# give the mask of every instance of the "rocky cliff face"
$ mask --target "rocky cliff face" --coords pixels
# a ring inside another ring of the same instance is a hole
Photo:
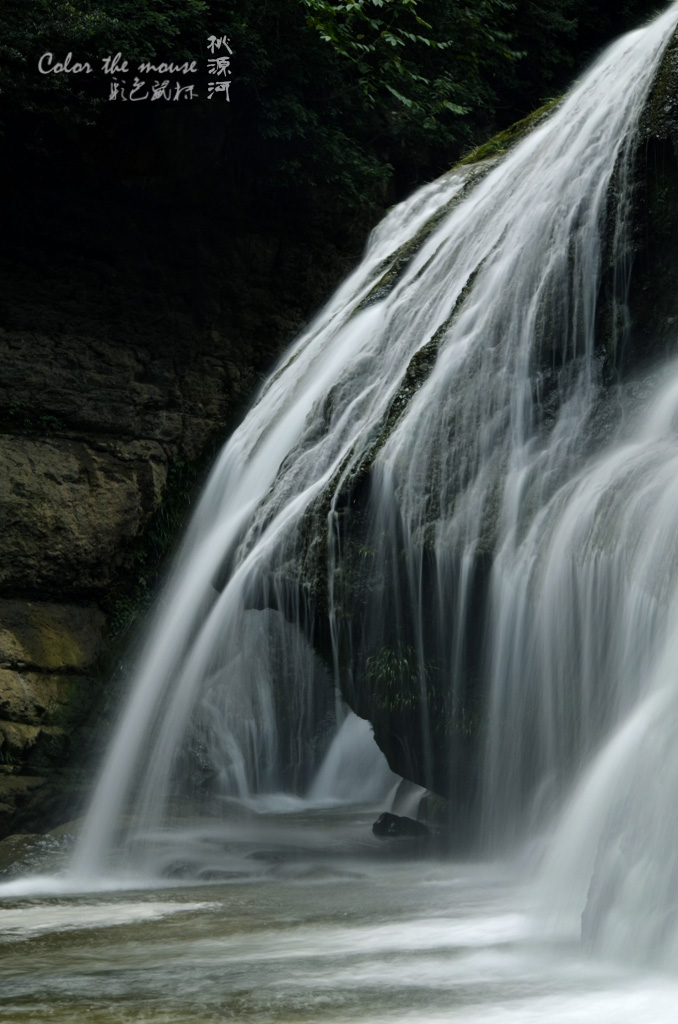
[[[314,197],[296,210],[263,207],[229,171],[223,139],[209,134],[215,127],[183,111],[157,112],[154,118],[102,128],[80,151],[66,144],[63,160],[41,166],[34,153],[15,152],[8,163],[13,176],[12,201],[2,243],[3,296],[0,316],[0,836],[19,829],[47,827],[73,807],[97,754],[94,726],[104,702],[115,636],[132,614],[142,566],[149,590],[156,581],[161,550],[144,551],[144,531],[159,520],[170,535],[182,518],[177,512],[208,467],[210,455],[251,399],[263,374],[359,254],[366,226],[341,223]],[[177,465],[183,475],[181,496],[170,493]],[[163,511],[170,501],[174,519]]]
[[[407,594],[413,585],[402,557],[405,541],[394,524],[389,556],[374,558],[369,519],[370,482],[374,458],[434,364],[436,352],[422,348],[406,372],[377,442],[333,499],[341,560],[333,581],[332,625],[329,620],[326,550],[313,542],[326,519],[333,481],[310,512],[303,581],[317,612],[313,636],[317,648],[326,654],[331,630],[344,638],[339,657],[344,697],[357,713],[371,721],[376,739],[393,771],[453,799],[461,819],[474,800],[475,764],[479,744],[478,681],[481,677],[488,582],[495,541],[492,528],[482,533],[474,555],[474,564],[465,568],[473,582],[464,636],[466,664],[463,678],[454,682],[463,697],[450,701],[449,681],[437,678],[435,664],[429,669],[427,644],[434,648],[434,636],[411,634],[410,606],[398,604],[397,594]],[[635,155],[632,222],[633,259],[628,292],[628,323],[623,348],[615,349],[611,342],[615,279],[621,269],[613,265],[610,245],[605,255],[596,315],[596,360],[601,376],[601,407],[607,403],[607,386],[632,377],[640,379],[666,355],[675,355],[678,307],[678,35],[665,53],[642,119],[640,144]],[[440,580],[435,554],[423,543],[416,591],[421,609],[438,608]],[[543,417],[552,416],[560,397],[554,381],[552,342],[545,318],[541,375]],[[440,512],[439,492],[447,482],[433,479],[429,483],[434,515]],[[370,601],[374,608],[379,594],[378,629],[369,630]],[[604,431],[607,420],[603,409],[598,426]],[[492,144],[478,155],[497,152]]]

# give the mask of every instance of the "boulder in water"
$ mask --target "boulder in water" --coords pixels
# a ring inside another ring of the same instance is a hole
[[[396,815],[385,811],[377,818],[372,827],[373,833],[381,838],[400,837],[430,837],[431,833],[428,827],[423,823],[409,817]]]

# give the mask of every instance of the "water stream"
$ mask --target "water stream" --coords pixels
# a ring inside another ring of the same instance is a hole
[[[287,354],[216,463],[152,623],[72,861],[66,872],[0,885],[2,1019],[134,1021],[335,1021],[668,1022],[678,1013],[678,747],[678,365],[662,365],[610,387],[605,362],[626,343],[634,161],[642,109],[678,16],[676,3],[653,23],[612,45],[557,108],[500,162],[453,170],[392,210],[373,235],[362,263]],[[384,690],[381,697],[417,709],[422,748],[417,781],[451,788],[473,744],[473,777],[460,797],[479,855],[475,865],[457,863],[439,841],[381,844],[368,826],[396,797],[413,813],[420,791],[403,795],[365,723],[347,711],[338,690],[395,663],[409,667],[413,690]],[[353,519],[345,498],[367,474],[370,484]],[[434,707],[449,736],[442,769]],[[601,340],[601,295],[608,304]]]
[[[521,863],[456,863],[434,857],[412,859],[371,837],[368,825],[375,812],[353,810],[270,815],[263,835],[241,828],[177,830],[172,842],[173,856],[193,843],[212,848],[215,865],[234,869],[234,877],[186,886],[179,880],[136,890],[38,896],[8,894],[3,897],[0,972],[2,979],[0,1020],[20,1024],[37,1021],[176,1024],[218,1022],[332,1022],[374,1024],[398,1022],[476,1024],[673,1024],[678,1004],[678,979],[658,972],[586,955],[575,931],[562,927],[545,930],[543,914]]]

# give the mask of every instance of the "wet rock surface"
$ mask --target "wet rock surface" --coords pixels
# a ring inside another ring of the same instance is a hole
[[[5,435],[0,453],[0,475],[5,483],[0,498],[0,524],[4,556],[0,568],[0,589],[5,592],[34,591],[46,586],[50,593],[99,592],[109,584],[123,557],[125,542],[138,534],[160,501],[167,472],[167,457],[159,443],[150,441],[115,442],[96,445],[64,438],[48,439]]]
[[[467,661],[452,685],[458,697],[450,701],[435,672],[436,639],[424,634],[408,636],[408,613],[396,608],[394,595],[407,593],[413,579],[420,608],[433,609],[446,585],[432,542],[444,504],[452,492],[449,481],[433,472],[425,484],[427,499],[420,521],[421,555],[415,571],[401,558],[408,542],[394,526],[390,540],[378,551],[371,533],[369,506],[372,482],[381,478],[373,469],[379,445],[372,444],[354,477],[344,474],[339,492],[329,497],[337,481],[333,481],[318,495],[316,525],[308,528],[304,564],[310,567],[308,586],[315,600],[314,645],[327,656],[330,635],[340,621],[346,638],[338,660],[343,671],[342,692],[350,707],[373,724],[375,738],[394,772],[434,791],[455,803],[453,828],[463,835],[477,797],[481,695],[478,690],[486,641],[483,631],[497,534],[497,502],[490,496],[470,565],[463,570],[472,581],[462,650]],[[640,134],[631,168],[633,182],[628,251],[613,255],[610,207],[600,295],[596,315],[596,368],[602,388],[590,430],[596,444],[603,444],[613,428],[619,382],[642,388],[665,358],[678,352],[678,34],[674,34],[657,71],[640,123]],[[532,378],[545,437],[563,400],[556,381],[551,329],[545,316],[540,353]],[[432,367],[436,347],[430,343],[419,350],[403,379],[381,437],[388,435],[412,404],[416,387]],[[331,506],[335,510],[342,560],[333,580],[331,622],[327,604],[326,546],[316,543],[317,527]],[[628,300],[622,312],[626,328],[620,345],[614,343],[612,326],[620,311],[615,306],[615,282],[629,274]],[[365,624],[367,607],[381,593],[379,628],[373,641]],[[430,653],[434,672],[422,672],[410,655],[416,647],[424,664]],[[620,184],[612,177],[610,199]]]
[[[61,773],[73,754],[78,728],[101,696],[93,670],[104,647],[105,616],[95,604],[73,604],[15,599],[0,599],[0,820],[7,830],[20,823],[36,825],[42,819],[50,822],[50,804],[56,820],[61,814],[62,802],[59,790],[65,785]]]
[[[423,838],[431,836],[431,832],[427,825],[409,817],[396,815],[389,812],[382,812],[372,826],[373,833],[381,838],[402,837],[410,837]]]

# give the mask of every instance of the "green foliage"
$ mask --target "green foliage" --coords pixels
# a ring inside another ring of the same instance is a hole
[[[423,46],[434,49],[445,50],[451,46],[451,41],[431,38],[432,26],[417,14],[418,0],[350,0],[346,3],[332,3],[327,0],[302,0],[308,11],[307,24],[320,34],[321,39],[332,46],[336,53],[352,63],[357,86],[366,105],[373,108],[383,99],[383,90],[387,90],[401,104],[409,109],[420,105],[407,93],[421,84],[430,85],[430,81],[420,74],[411,63],[407,62],[406,55],[413,46]],[[463,114],[464,109],[453,104],[450,109]]]
[[[58,417],[50,414],[41,414],[36,416],[15,405],[10,405],[6,415],[6,424],[9,430],[30,434],[35,433],[45,437],[50,437],[65,431],[66,424]]]
[[[481,714],[474,698],[467,694],[463,699],[454,693],[437,664],[431,660],[422,662],[414,647],[404,644],[393,646],[385,646],[366,660],[365,674],[372,687],[376,709],[391,714],[421,712],[423,704],[427,705],[427,716],[433,732],[449,737],[454,734],[467,739],[477,739],[481,726]]]
[[[309,11],[307,22],[342,59],[354,79],[354,88],[364,110],[380,110],[392,144],[453,146],[456,142],[469,137],[480,109],[495,99],[488,85],[491,65],[508,64],[524,56],[512,46],[512,37],[506,26],[515,5],[505,0],[481,0],[472,7],[452,0],[358,0],[346,3],[332,3],[325,0],[303,0]]]
[[[341,204],[357,208],[383,201],[385,188],[395,175],[401,190],[444,170],[478,140],[508,125],[563,88],[590,55],[611,36],[645,18],[657,5],[651,0],[626,0],[620,5],[588,5],[579,0],[399,0],[178,0],[170,5],[161,0],[7,0],[0,10],[0,82],[5,122],[20,126],[35,151],[47,154],[55,145],[55,128],[78,144],[80,134],[103,115],[125,117],[108,102],[100,75],[38,74],[36,61],[46,51],[99,65],[102,57],[120,52],[131,61],[204,59],[208,34],[228,34],[233,52],[232,102],[222,106],[228,125],[228,160],[243,165],[242,175],[260,192],[319,187],[331,191]]]
[[[529,56],[512,67],[501,83],[500,92],[503,102],[511,105],[517,117],[526,114],[536,106],[562,93],[578,73],[585,68],[605,44],[616,36],[641,24],[665,6],[656,0],[602,0],[593,4],[585,0],[516,0],[515,11],[511,23],[514,45]]]
[[[377,707],[381,710],[389,712],[411,710],[420,704],[422,687],[428,680],[428,672],[426,667],[418,664],[416,652],[409,644],[395,647],[385,647],[366,660],[366,676],[375,689]]]
[[[6,0],[0,11],[0,87],[5,117],[18,114],[50,114],[60,125],[92,124],[105,100],[98,75],[42,74],[38,71],[38,60],[47,51],[62,61],[70,51],[74,60],[91,62],[98,72],[102,58],[120,51],[133,61],[147,60],[170,53],[174,59],[189,58],[194,51],[194,33],[196,24],[207,12],[207,4],[201,0],[178,0],[169,7],[161,0],[107,0],[103,4],[87,0],[71,3],[66,0]]]

